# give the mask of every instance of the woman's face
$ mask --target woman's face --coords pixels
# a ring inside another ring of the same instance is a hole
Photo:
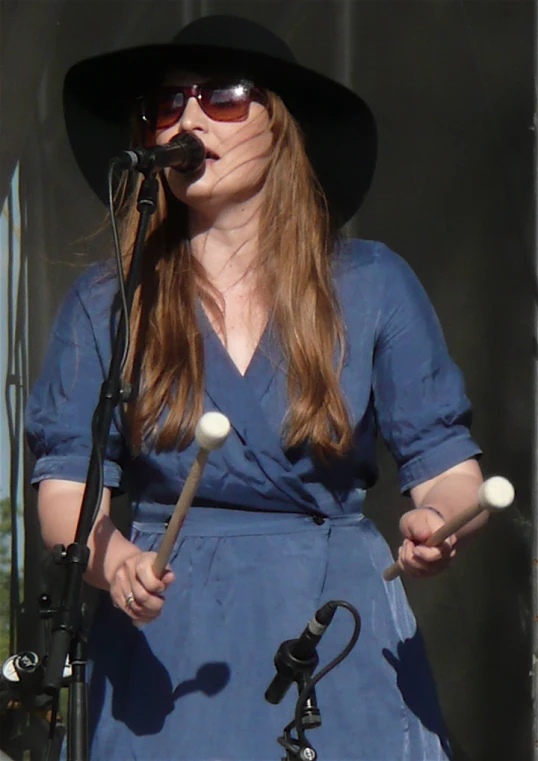
[[[171,191],[180,201],[200,211],[221,208],[248,201],[260,192],[270,159],[273,140],[268,112],[264,106],[251,101],[245,121],[218,121],[209,117],[203,110],[196,98],[190,97],[179,120],[172,126],[156,131],[155,142],[160,145],[167,143],[178,134],[185,131],[193,132],[206,146],[207,158],[202,168],[194,173],[182,173],[172,168],[166,170],[166,176]],[[186,86],[211,81],[213,77],[177,72],[168,74],[163,84],[167,86],[181,85]]]

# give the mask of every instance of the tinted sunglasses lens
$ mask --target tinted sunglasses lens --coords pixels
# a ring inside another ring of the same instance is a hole
[[[180,119],[185,107],[186,98],[183,91],[173,88],[160,88],[144,101],[144,114],[148,122],[156,129],[164,129],[173,125]]]
[[[240,121],[246,119],[248,113],[251,100],[250,95],[251,88],[248,84],[242,83],[236,83],[227,85],[214,85],[210,84],[204,85],[200,88],[201,96],[201,104],[203,109],[210,118],[220,121]]]
[[[198,98],[203,111],[212,119],[218,121],[241,121],[247,118],[251,99],[252,85],[247,81],[227,84],[205,83],[198,88]],[[192,96],[192,88],[162,87],[144,99],[143,108],[144,117],[154,129],[164,129],[176,124],[181,117],[186,106],[187,98]]]

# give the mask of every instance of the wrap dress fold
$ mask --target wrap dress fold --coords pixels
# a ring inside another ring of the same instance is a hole
[[[307,734],[322,761],[440,761],[450,756],[424,649],[400,582],[384,583],[381,572],[392,560],[386,543],[362,511],[366,492],[377,482],[376,437],[380,432],[396,460],[402,492],[481,452],[469,433],[471,410],[460,373],[449,356],[434,310],[414,273],[403,260],[380,243],[356,240],[343,243],[335,259],[334,280],[345,322],[347,346],[341,384],[354,424],[354,447],[346,457],[323,468],[312,459],[308,446],[286,451],[280,434],[287,407],[285,364],[269,324],[245,374],[241,376],[200,308],[199,327],[205,341],[205,410],[219,410],[229,417],[233,429],[224,447],[210,455],[197,495],[177,540],[171,562],[177,579],[167,592],[163,614],[139,631],[103,592],[90,635],[90,695],[92,760],[122,761],[278,761],[284,754],[276,739],[292,718],[298,691],[292,686],[279,706],[268,705],[263,695],[274,675],[273,658],[281,642],[298,636],[314,613],[328,599],[345,599],[358,609],[362,624],[359,640],[347,659],[321,680],[316,690],[323,726]],[[27,414],[27,435],[36,459],[33,484],[49,477],[84,482],[90,449],[90,421],[111,356],[111,312],[117,282],[105,265],[90,268],[71,288],[56,320],[43,370],[31,394]],[[195,442],[181,452],[154,453],[153,449],[132,458],[117,416],[110,433],[105,466],[105,486],[128,493],[132,511],[132,540],[143,550],[156,550],[196,453]],[[350,638],[354,624],[348,612],[339,609],[318,647],[321,667],[338,654]]]

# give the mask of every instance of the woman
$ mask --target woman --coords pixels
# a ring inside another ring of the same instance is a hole
[[[208,159],[198,173],[163,172],[158,210],[146,242],[141,283],[131,317],[132,340],[123,377],[136,390],[124,420],[116,419],[110,434],[105,467],[105,494],[90,541],[89,582],[105,591],[93,625],[90,645],[92,758],[268,761],[282,755],[276,740],[292,716],[296,696],[292,690],[278,706],[268,705],[263,694],[274,674],[273,657],[281,641],[296,637],[322,602],[343,598],[357,607],[362,619],[360,639],[346,661],[318,684],[318,701],[324,723],[310,739],[324,761],[445,760],[448,750],[422,646],[400,583],[385,584],[381,574],[392,558],[383,540],[362,514],[365,491],[376,482],[375,437],[379,428],[397,461],[402,489],[415,504],[401,519],[400,568],[413,576],[430,576],[444,569],[454,555],[456,541],[478,529],[480,518],[438,549],[424,543],[444,521],[476,501],[481,475],[476,460],[480,450],[469,435],[470,410],[459,372],[450,360],[432,307],[408,265],[380,243],[340,240],[336,231],[357,209],[371,181],[375,159],[375,126],[368,108],[353,92],[297,64],[283,42],[257,24],[233,17],[206,17],[187,26],[170,45],[144,47],[82,62],[68,73],[65,90],[66,122],[77,160],[90,183],[102,196],[107,160],[125,146],[133,122],[147,144],[165,144],[179,133],[190,131],[205,144]],[[88,464],[91,416],[110,357],[110,327],[117,284],[108,267],[93,268],[74,284],[57,319],[45,368],[31,396],[28,414],[29,442],[38,459],[32,482],[39,483],[39,516],[47,546],[73,539]],[[233,430],[224,448],[212,454],[164,578],[152,573],[153,555],[195,455],[192,431],[201,413],[214,408],[227,414]],[[118,488],[129,493],[134,521],[130,538],[124,538],[109,519],[110,493]],[[322,665],[347,643],[351,629],[345,614],[338,614],[318,648]],[[136,220],[132,197],[123,213],[126,266]]]

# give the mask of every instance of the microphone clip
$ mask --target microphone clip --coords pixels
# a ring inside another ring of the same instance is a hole
[[[266,693],[266,698],[269,702],[278,703],[283,697],[282,689],[288,686],[293,682],[297,683],[300,692],[303,688],[306,681],[313,674],[319,663],[319,657],[315,649],[310,652],[306,657],[298,658],[294,652],[298,641],[295,639],[285,641],[280,645],[274,658],[274,663],[277,674],[273,683],[274,691],[269,687]]]
[[[317,667],[319,662],[319,657],[316,650],[312,649],[302,657],[297,657],[297,639],[284,641],[279,647],[274,659],[276,675],[265,693],[266,700],[275,705],[280,702],[294,681],[297,685],[299,695],[309,686],[310,678]],[[321,726],[321,717],[317,702],[314,688],[310,687],[307,698],[303,707],[301,722],[304,729],[313,729]]]

